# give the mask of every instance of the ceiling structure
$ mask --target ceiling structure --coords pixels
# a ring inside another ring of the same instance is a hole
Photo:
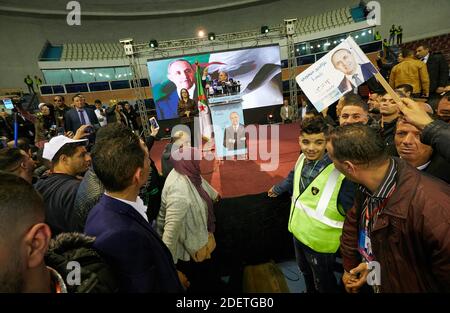
[[[24,15],[36,16],[43,15],[50,16],[67,15],[69,11],[73,8],[72,2],[79,3],[82,16],[91,17],[108,17],[112,18],[129,17],[158,17],[170,15],[199,14],[212,11],[230,9],[235,9],[264,4],[270,2],[275,2],[280,0],[225,0],[221,1],[205,0],[193,0],[189,1],[183,0],[97,0],[99,1],[89,0],[70,1],[68,0],[41,0],[37,1],[25,0],[0,0],[0,12]]]

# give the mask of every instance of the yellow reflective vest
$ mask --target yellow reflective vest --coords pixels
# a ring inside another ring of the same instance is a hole
[[[339,213],[337,199],[342,182],[345,176],[338,171],[331,162],[309,185],[300,195],[300,182],[301,172],[305,158],[302,153],[296,163],[294,174],[293,193],[288,228],[295,238],[315,251],[322,253],[335,253],[339,247],[343,224],[345,217]],[[343,212],[342,206],[339,211]]]

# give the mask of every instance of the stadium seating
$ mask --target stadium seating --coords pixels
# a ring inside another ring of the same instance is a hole
[[[125,54],[123,48],[120,43],[67,43],[63,45],[63,49],[61,57],[61,61],[70,61],[93,60],[98,60],[117,59],[124,58]]]
[[[299,35],[317,32],[350,24],[355,22],[354,21],[351,14],[350,7],[346,7],[326,12],[319,15],[303,17],[298,20],[298,30]]]
[[[99,60],[117,59],[124,58],[125,56],[124,50],[120,43],[64,43],[61,57],[61,61]],[[354,23],[351,13],[351,7],[345,7],[317,15],[304,17],[298,20],[297,29],[298,34],[308,34],[326,30]]]

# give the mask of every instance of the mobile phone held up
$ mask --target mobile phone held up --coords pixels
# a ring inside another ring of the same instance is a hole
[[[156,129],[159,128],[159,125],[155,117],[151,117],[149,120],[151,124],[152,127]]]
[[[95,133],[95,130],[93,126],[88,126],[87,128],[86,126],[85,133],[87,133],[91,134]]]

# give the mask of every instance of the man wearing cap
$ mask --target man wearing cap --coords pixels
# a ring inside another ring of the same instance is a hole
[[[75,199],[81,180],[77,178],[77,175],[83,174],[89,167],[91,159],[85,147],[88,139],[83,139],[75,140],[61,135],[53,138],[49,142],[44,145],[43,158],[52,161],[52,173],[45,177],[40,178],[35,185],[36,190],[42,194],[46,207],[46,222],[51,228],[53,236],[63,232],[77,231],[69,228],[70,223],[73,213]]]

